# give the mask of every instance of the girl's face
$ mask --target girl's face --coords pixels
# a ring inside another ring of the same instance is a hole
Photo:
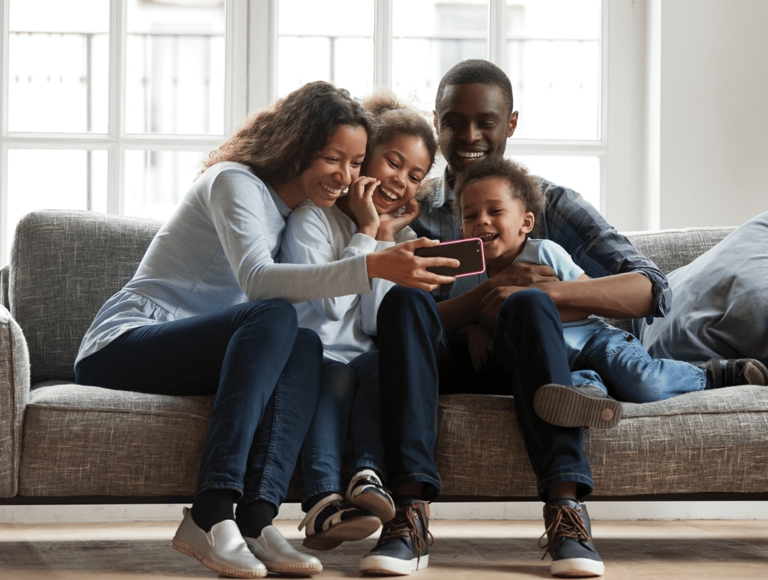
[[[416,194],[422,181],[426,175],[430,164],[430,156],[426,146],[420,137],[404,134],[400,134],[389,141],[377,146],[366,161],[363,171],[364,175],[378,179],[381,183],[373,193],[372,200],[377,211],[380,215],[392,212],[407,204]]]
[[[534,224],[534,215],[526,209],[521,200],[511,197],[508,184],[501,178],[489,178],[471,182],[466,185],[462,193],[462,220],[461,231],[464,238],[478,237],[483,241],[484,254],[487,262],[501,257],[510,252],[516,256],[521,250],[524,243]]]
[[[365,157],[367,141],[367,131],[361,126],[342,125],[335,132],[307,169],[298,176],[299,185],[306,199],[310,200],[319,207],[331,207],[352,182],[359,176],[360,168]]]

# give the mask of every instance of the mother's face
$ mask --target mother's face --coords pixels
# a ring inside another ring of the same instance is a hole
[[[308,168],[298,176],[298,182],[305,196],[319,207],[331,207],[352,182],[359,176],[360,168],[365,157],[367,141],[367,132],[362,126],[341,125],[327,142],[324,147],[313,160]]]

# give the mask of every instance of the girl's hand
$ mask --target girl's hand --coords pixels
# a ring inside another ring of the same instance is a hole
[[[473,368],[476,372],[480,372],[486,365],[493,348],[494,339],[485,329],[478,324],[468,324],[463,330],[468,342],[468,348]]]
[[[415,250],[422,247],[430,247],[439,245],[439,241],[420,238],[415,240],[396,245],[382,250],[367,254],[366,258],[369,278],[383,278],[405,287],[418,288],[427,291],[433,291],[438,285],[454,282],[455,278],[451,276],[442,276],[426,271],[427,267],[448,267],[455,268],[459,267],[459,261],[451,258],[437,257],[428,258],[414,255]]]
[[[348,199],[348,206],[358,220],[358,228],[360,232],[369,236],[375,239],[379,226],[379,216],[371,197],[381,181],[365,176],[361,176],[352,183],[349,188]]]
[[[420,217],[420,206],[413,198],[404,206],[403,211],[400,215],[384,214],[379,216],[380,222],[377,234],[376,239],[382,241],[394,241],[394,236],[401,230]]]

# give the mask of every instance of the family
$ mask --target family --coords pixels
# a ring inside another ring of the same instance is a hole
[[[323,571],[320,559],[294,548],[273,524],[298,462],[303,476],[304,547],[322,551],[372,535],[383,525],[378,542],[360,561],[359,572],[375,575],[406,575],[429,566],[429,504],[442,490],[435,458],[438,394],[469,392],[511,395],[544,506],[545,531],[539,545],[551,556],[553,576],[600,576],[605,568],[594,546],[584,499],[594,488],[583,442],[583,428],[612,428],[622,419],[622,402],[654,402],[696,390],[768,382],[768,368],[753,358],[712,359],[695,364],[650,356],[634,335],[605,324],[598,316],[652,320],[667,315],[672,299],[665,275],[575,192],[534,176],[502,154],[519,121],[508,76],[485,60],[466,60],[449,69],[437,88],[433,125],[386,92],[361,101],[327,82],[310,82],[247,120],[239,131],[210,155],[201,174],[152,242],[132,279],[103,305],[83,339],[75,365],[77,383],[166,395],[215,395],[193,506],[185,512],[172,545],[221,575],[243,578],[263,577],[270,573],[310,577]],[[461,278],[436,274],[434,268],[457,268],[457,259],[419,256],[415,250],[463,238],[480,238],[484,251],[486,272]],[[442,176],[428,179],[438,151],[448,163]]]

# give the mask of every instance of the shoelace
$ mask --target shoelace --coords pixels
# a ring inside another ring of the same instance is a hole
[[[417,521],[417,517],[421,518],[423,522],[426,522],[426,515],[422,503],[408,505],[403,508],[398,508],[395,518],[386,524],[383,532],[377,544],[377,547],[390,539],[401,537],[407,539],[412,536],[414,546],[417,551],[417,555],[418,561],[425,547],[433,545],[434,541],[433,536],[425,524],[425,530],[427,534],[426,539],[422,537],[418,530]]]
[[[586,528],[580,515],[582,507],[574,508],[567,506],[557,506],[548,509],[554,510],[556,513],[549,525],[538,541],[538,547],[545,550],[542,560],[552,552],[562,538],[588,541],[592,538]],[[546,537],[548,538],[546,543],[542,546],[542,540]]]

